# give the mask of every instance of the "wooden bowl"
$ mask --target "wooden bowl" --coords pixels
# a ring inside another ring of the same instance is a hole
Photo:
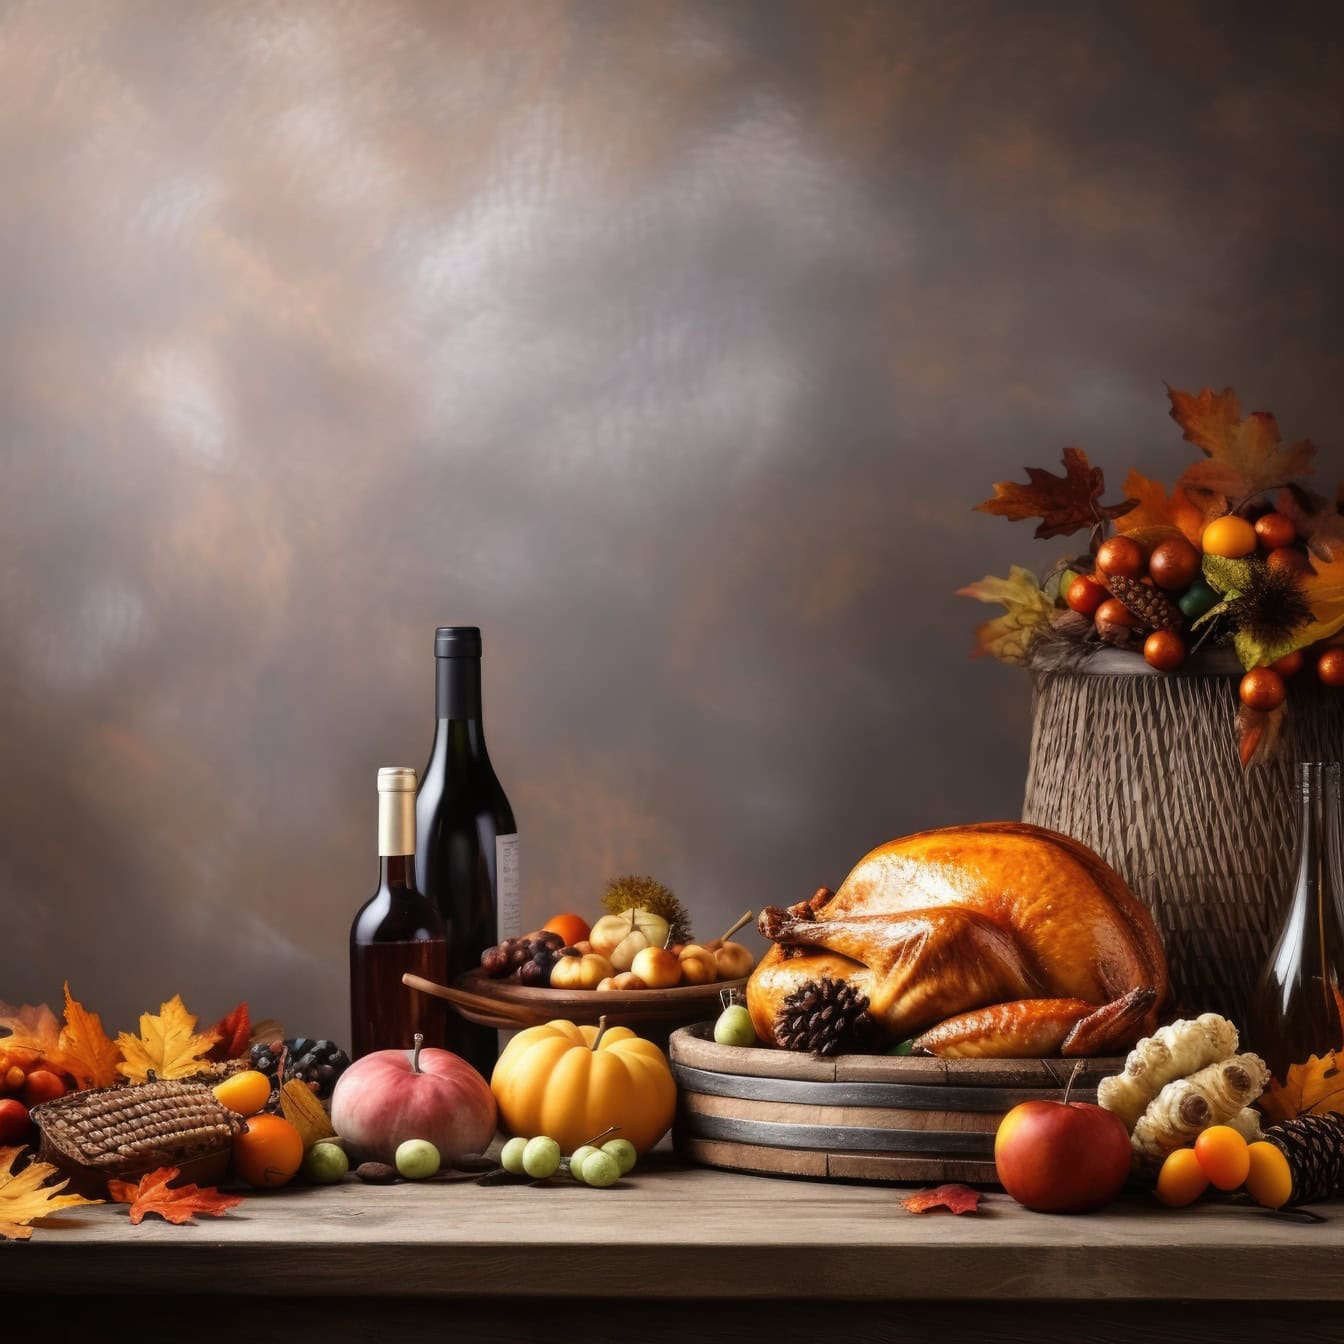
[[[452,985],[479,1000],[487,1000],[499,1006],[496,1012],[487,1005],[455,1003],[456,1010],[473,1023],[507,1030],[536,1025],[559,1019],[595,1026],[604,1015],[610,1025],[626,1026],[642,1035],[665,1034],[674,1028],[717,1016],[721,1007],[720,991],[743,989],[746,978],[673,988],[630,991],[562,990],[524,986],[515,981],[491,979],[482,970],[473,970],[457,978]]]

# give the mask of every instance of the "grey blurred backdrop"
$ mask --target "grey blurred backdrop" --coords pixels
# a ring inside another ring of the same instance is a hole
[[[432,627],[478,621],[485,630],[487,739],[522,826],[526,913],[593,909],[604,879],[625,869],[654,872],[681,893],[708,936],[744,907],[804,897],[887,837],[933,825],[1019,813],[1030,690],[1020,673],[966,657],[982,609],[951,595],[968,580],[1054,556],[1023,527],[969,512],[990,486],[1079,443],[1120,482],[1129,463],[1171,479],[1186,459],[1162,386],[1236,385],[1250,408],[1276,409],[1287,432],[1336,447],[1341,385],[1341,10],[1336,4],[860,3],[856,0],[345,0],[338,2],[0,0],[0,717],[0,999],[59,999],[62,977],[115,1028],[177,990],[207,1019],[243,997],[293,1030],[346,1036],[345,937],[375,878],[375,768],[424,762],[433,728]]]

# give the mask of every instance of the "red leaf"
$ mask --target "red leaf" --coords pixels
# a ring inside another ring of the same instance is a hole
[[[905,1198],[902,1203],[909,1212],[919,1214],[935,1208],[945,1207],[955,1214],[977,1212],[981,1194],[963,1184],[945,1184],[930,1190],[917,1192]]]
[[[251,1035],[251,1025],[247,1002],[243,1001],[217,1022],[211,1030],[218,1038],[215,1044],[205,1058],[215,1062],[225,1062],[248,1054]]]
[[[143,1176],[137,1186],[120,1180],[108,1180],[108,1191],[114,1201],[130,1204],[130,1222],[138,1225],[147,1213],[156,1213],[171,1223],[180,1224],[190,1221],[195,1213],[221,1216],[244,1201],[240,1197],[223,1195],[213,1188],[198,1188],[194,1183],[170,1189],[169,1184],[181,1174],[176,1166],[158,1169]]]
[[[976,510],[1016,521],[1034,517],[1042,518],[1034,536],[1044,539],[1071,534],[1084,528],[1096,527],[1105,520],[1123,516],[1137,505],[1137,499],[1126,499],[1115,505],[1104,506],[1099,502],[1105,486],[1102,469],[1092,467],[1086,455],[1080,448],[1068,447],[1063,452],[1064,476],[1059,476],[1039,468],[1027,468],[1028,484],[1000,482],[994,484],[994,497],[976,506]]]

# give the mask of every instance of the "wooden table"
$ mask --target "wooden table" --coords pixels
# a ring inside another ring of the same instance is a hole
[[[899,1204],[903,1190],[763,1178],[682,1167],[657,1155],[613,1190],[590,1190],[561,1179],[539,1186],[452,1184],[295,1188],[254,1196],[228,1217],[176,1228],[152,1217],[136,1228],[117,1205],[74,1210],[37,1229],[28,1244],[0,1243],[0,1302],[8,1325],[17,1303],[34,1301],[72,1326],[83,1320],[134,1319],[138,1339],[261,1341],[353,1338],[377,1324],[369,1338],[582,1341],[822,1340],[969,1339],[1241,1341],[1344,1337],[1344,1236],[1344,1206],[1326,1206],[1324,1223],[1299,1222],[1241,1204],[1204,1203],[1185,1211],[1166,1211],[1136,1196],[1099,1215],[1069,1218],[1029,1214],[1001,1193],[987,1195],[979,1215],[908,1214]]]

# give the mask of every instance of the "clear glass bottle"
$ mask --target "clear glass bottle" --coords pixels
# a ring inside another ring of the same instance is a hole
[[[355,916],[350,935],[350,971],[353,1059],[379,1049],[410,1049],[416,1032],[422,1034],[426,1045],[443,1047],[447,1033],[448,1008],[445,1001],[406,987],[401,976],[408,971],[441,984],[448,980],[447,940],[444,922],[434,903],[417,889],[415,871],[416,829],[415,803],[416,771],[406,767],[384,767],[378,771],[380,880],[377,891]]]
[[[1262,1055],[1276,1078],[1283,1079],[1288,1066],[1339,1048],[1344,1039],[1340,994],[1344,992],[1344,824],[1341,814],[1341,765],[1337,762],[1308,762],[1301,765],[1300,794],[1300,827],[1294,883],[1278,939],[1253,993],[1245,1034],[1246,1047]]]

